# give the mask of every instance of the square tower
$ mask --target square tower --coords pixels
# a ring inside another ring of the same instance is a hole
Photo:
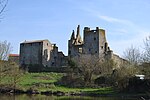
[[[108,48],[107,45],[105,34],[105,30],[101,29],[100,30],[97,26],[96,29],[97,30],[90,30],[90,28],[86,27],[84,29],[84,38],[83,42],[84,40],[83,52],[86,54],[92,54],[97,56],[101,56],[105,51],[107,51]]]

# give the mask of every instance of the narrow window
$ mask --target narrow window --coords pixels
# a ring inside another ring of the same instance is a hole
[[[82,53],[82,48],[79,48],[79,51],[77,52]]]
[[[91,51],[91,49],[88,50]]]
[[[52,62],[51,64],[53,67],[54,63],[54,62]]]

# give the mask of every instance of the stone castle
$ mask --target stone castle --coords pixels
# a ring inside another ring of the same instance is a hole
[[[56,44],[52,44],[47,40],[38,40],[34,41],[24,41],[24,42],[20,44],[20,65],[22,66],[26,65],[24,66],[37,65],[47,67],[52,67],[65,66],[67,62],[67,58],[68,57],[64,56],[63,52],[59,52],[57,47]]]
[[[91,28],[85,27],[83,31],[84,32],[83,34],[84,36],[83,41],[80,35],[80,26],[78,24],[77,30],[76,38],[75,35],[74,29],[71,36],[71,38],[68,42],[68,49],[69,47],[68,53],[68,57],[70,57],[71,58],[80,54],[91,54],[99,57],[103,57],[107,55],[112,56],[112,50],[110,50],[110,49],[107,42],[105,34],[105,30],[101,29],[98,28],[100,27],[96,27],[96,29],[94,30],[89,29]]]
[[[85,27],[83,31],[83,36],[84,34],[83,41],[80,34],[80,25],[78,25],[77,30],[76,37],[75,35],[75,31],[73,30],[70,40],[68,42],[68,56],[64,56],[63,52],[58,51],[58,46],[57,48],[56,44],[52,44],[47,40],[26,41],[25,41],[20,44],[20,64],[21,66],[26,65],[24,66],[37,65],[47,67],[58,67],[67,66],[68,62],[68,60],[79,55],[83,54],[90,55],[94,55],[100,58],[106,58],[113,59],[118,63],[118,67],[123,61],[124,63],[124,60],[118,56],[114,54],[113,53],[113,52],[108,45],[108,43],[106,39],[105,30],[101,29],[100,30],[97,26],[95,30],[91,30],[89,27]]]

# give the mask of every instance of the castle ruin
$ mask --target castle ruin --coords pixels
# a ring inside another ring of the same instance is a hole
[[[76,38],[75,35],[74,29],[73,31],[70,39],[68,42],[68,57],[70,58],[80,55],[78,54],[94,55],[98,57],[104,57],[109,56],[109,58],[111,58],[113,53],[113,51],[109,49],[108,43],[106,39],[105,32],[106,31],[102,29],[98,29],[100,28],[98,27],[97,26],[95,30],[91,30],[89,27],[85,27],[83,31],[84,39],[83,37],[83,41],[80,35],[80,25],[78,25],[77,30]]]
[[[25,41],[20,44],[20,65],[23,66],[30,66],[37,65],[45,67],[52,67],[65,66],[67,62],[66,58],[67,58],[63,53],[58,51],[58,46],[57,48],[56,44],[52,44],[47,40],[38,40],[34,41]]]
[[[83,41],[80,34],[80,25],[78,25],[76,35],[75,37],[75,31],[73,30],[70,40],[68,40],[68,56],[64,56],[63,52],[58,51],[58,46],[57,48],[56,44],[52,44],[47,40],[26,41],[25,41],[20,44],[20,64],[21,66],[26,65],[24,66],[37,65],[47,67],[58,67],[67,66],[68,62],[68,60],[77,56],[85,54],[86,55],[93,55],[101,59],[105,59],[107,58],[112,59],[119,64],[118,65],[118,66],[125,61],[117,55],[113,54],[113,52],[110,48],[107,41],[105,33],[105,30],[101,29],[98,27],[97,26],[95,30],[91,30],[89,27],[85,27],[83,31]]]

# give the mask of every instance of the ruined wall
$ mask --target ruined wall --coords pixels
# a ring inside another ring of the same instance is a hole
[[[120,67],[125,64],[128,64],[127,60],[124,59],[115,54],[113,54],[113,58],[112,58],[116,64],[116,67]]]
[[[57,48],[56,44],[52,44],[47,40],[38,40],[36,41],[26,41],[20,44],[20,65],[38,65],[42,67],[42,66],[47,67],[61,67],[63,65],[64,67],[66,63],[66,59],[64,59],[65,57],[63,53],[62,52],[58,52],[58,46]]]
[[[77,29],[77,33],[75,38],[75,34],[74,30],[73,30],[70,40],[68,40],[68,58],[71,59],[73,57],[77,56],[81,53],[83,53],[83,43],[82,39],[80,35],[80,25],[78,25]]]
[[[49,62],[51,55],[51,51],[53,48],[51,43],[47,40],[43,40],[43,44],[42,53],[42,63],[43,65],[48,67],[49,66]]]
[[[111,50],[110,49],[107,41],[106,38],[105,30],[101,29],[100,30],[97,26],[95,30],[91,30],[89,27],[85,27],[83,32],[84,32],[83,42],[84,43],[80,44],[75,43],[77,37],[73,36],[75,35],[74,30],[71,37],[71,38],[68,42],[68,56],[69,58],[73,58],[79,55],[80,56],[81,54],[92,55],[90,54],[97,56],[101,59],[113,59],[116,63],[118,67],[122,64],[124,63],[124,59],[121,58],[117,55],[113,54],[113,51]],[[76,35],[80,35],[79,32],[78,28],[77,27],[78,32],[77,30],[78,34]]]
[[[74,30],[71,36],[71,38],[68,42],[68,54],[69,58],[71,57],[78,56],[80,54],[90,54],[94,55],[93,54],[98,56],[100,57],[104,56],[103,54],[107,52],[108,50],[109,52],[108,48],[108,44],[106,40],[105,31],[106,30],[101,29],[100,30],[97,26],[95,30],[91,30],[89,27],[85,27],[83,33],[84,31],[83,35],[84,33],[83,42],[82,39],[81,41],[81,37],[79,33],[80,33],[79,29],[80,29],[78,24],[77,30],[77,34],[75,38],[74,33],[75,35]],[[78,40],[80,40],[81,42],[78,42]]]

